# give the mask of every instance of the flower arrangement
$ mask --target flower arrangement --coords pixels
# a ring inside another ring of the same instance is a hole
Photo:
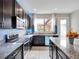
[[[68,32],[66,36],[70,38],[78,38],[78,33],[76,32]]]

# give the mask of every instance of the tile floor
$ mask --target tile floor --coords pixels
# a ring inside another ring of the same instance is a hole
[[[28,55],[25,56],[25,59],[50,59],[49,54],[49,48],[47,47],[35,46],[37,47],[33,47],[31,51],[30,51]]]

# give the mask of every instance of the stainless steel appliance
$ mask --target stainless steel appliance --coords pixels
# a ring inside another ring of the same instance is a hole
[[[5,35],[5,42],[8,42],[13,43],[17,41],[18,41],[18,34],[15,34],[11,35]]]

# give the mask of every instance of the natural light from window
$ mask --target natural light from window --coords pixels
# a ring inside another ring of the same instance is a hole
[[[55,22],[53,19],[45,19],[41,18],[37,18],[35,19],[34,20],[34,26],[35,32],[42,33],[52,33],[54,30],[53,31]]]

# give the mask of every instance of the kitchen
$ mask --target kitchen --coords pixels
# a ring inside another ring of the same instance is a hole
[[[0,59],[79,59],[79,30],[78,25],[79,13],[79,9],[78,4],[79,6],[79,1],[62,1],[47,1],[43,0],[38,1],[38,0],[33,1],[29,0],[28,1],[24,0],[23,1],[19,0],[0,0]],[[66,37],[67,33],[69,36],[69,32],[73,31],[71,32],[77,32],[78,36],[74,38],[74,42],[72,46],[69,41],[70,39],[67,35]],[[49,5],[46,3],[50,2],[50,4]],[[44,6],[41,6],[42,4]],[[57,3],[57,7],[56,5]],[[41,2],[41,5],[40,4]],[[43,4],[44,3],[46,4]]]

